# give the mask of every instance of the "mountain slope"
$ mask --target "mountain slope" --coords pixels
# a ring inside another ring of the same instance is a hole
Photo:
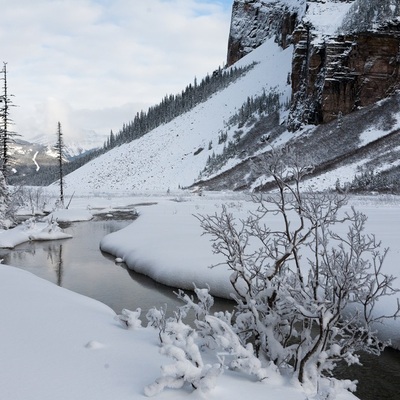
[[[12,173],[8,178],[9,183],[16,186],[23,184],[36,185],[44,184],[53,181],[58,175],[58,161],[56,152],[54,148],[55,143],[51,143],[50,137],[45,136],[35,138],[30,142],[24,140],[16,139],[10,146],[10,154],[12,158]],[[94,148],[90,146],[96,143],[89,140],[79,143],[74,143],[70,141],[66,143],[63,151],[65,164],[66,165],[72,161],[90,153]]]
[[[205,167],[208,157],[215,153],[223,153],[224,143],[218,144],[218,136],[225,132],[230,139],[234,134],[235,128],[227,126],[230,118],[235,115],[249,96],[257,96],[273,90],[279,93],[282,102],[289,101],[290,89],[287,79],[289,73],[292,53],[291,49],[283,50],[271,39],[239,62],[240,64],[247,65],[257,62],[249,72],[225,89],[215,94],[208,100],[170,122],[155,129],[141,138],[113,149],[67,176],[66,181],[69,191],[85,188],[89,191],[104,190],[128,191],[165,190],[192,185],[198,178],[200,173]]]
[[[296,0],[264,1],[236,0],[234,4],[245,14],[242,21],[240,13],[233,18],[233,29],[243,30],[242,34],[254,36],[255,42],[244,40],[235,66],[254,65],[246,74],[190,111],[127,144],[120,145],[68,175],[66,181],[69,190],[104,191],[164,191],[196,185],[209,189],[260,190],[271,188],[269,179],[266,175],[265,160],[271,148],[289,144],[306,162],[316,165],[308,184],[319,190],[350,185],[355,191],[363,179],[366,188],[379,187],[379,190],[400,190],[398,156],[400,152],[399,96],[396,91],[400,76],[400,58],[393,57],[400,45],[400,20],[392,21],[380,31],[364,32],[358,35],[335,37],[349,11],[360,5],[371,4],[372,11],[378,2],[332,0],[307,2],[307,7],[293,8]],[[259,24],[263,25],[277,15],[282,16],[283,25],[273,23],[262,36]],[[273,103],[272,107],[261,110],[253,105],[260,103],[262,97]],[[326,122],[319,125],[304,125],[308,122]],[[240,32],[230,35],[239,41]],[[285,40],[279,29],[285,29]]]

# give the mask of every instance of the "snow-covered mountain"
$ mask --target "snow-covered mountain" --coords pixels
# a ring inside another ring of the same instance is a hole
[[[88,131],[78,139],[79,138],[70,138],[65,134],[63,138],[64,144],[64,153],[67,160],[71,159],[75,157],[80,156],[86,152],[102,147],[106,138],[93,131]],[[33,137],[30,141],[31,143],[43,145],[48,149],[47,154],[51,157],[55,156],[53,149],[56,143],[56,135],[40,135]]]
[[[357,0],[353,1],[328,0],[324,1],[264,0],[235,0],[234,5],[228,58],[237,60],[235,66],[254,65],[247,73],[191,110],[160,126],[134,141],[116,147],[67,176],[67,190],[143,192],[148,191],[164,191],[197,185],[212,189],[249,189],[256,190],[269,187],[263,162],[271,147],[289,144],[317,167],[309,182],[317,189],[338,187],[365,177],[373,181],[377,175],[384,181],[383,188],[389,189],[396,179],[400,145],[399,130],[400,103],[396,90],[400,82],[399,69],[400,23],[392,0],[376,1]],[[372,12],[377,5],[386,6],[392,13],[384,20],[380,20],[367,32],[359,30],[357,24],[346,25],[347,35],[341,34],[345,22],[357,12],[364,13],[368,4]],[[268,101],[275,102],[275,106],[260,109],[253,105]]]
[[[8,179],[10,184],[18,185],[22,184],[41,185],[51,182],[56,179],[58,172],[58,164],[57,153],[55,149],[55,136],[43,135],[35,137],[29,141],[18,139],[11,143],[9,151],[12,158],[12,173]],[[97,148],[104,144],[100,140],[104,139],[93,133],[82,140],[76,141],[67,139],[63,152],[64,156],[65,167],[71,162],[87,155]]]
[[[245,65],[258,62],[246,75],[214,95],[210,99],[166,124],[162,125],[138,139],[113,149],[67,176],[67,187],[71,189],[85,187],[89,190],[101,190],[105,187],[109,189],[127,191],[158,190],[166,191],[192,185],[198,178],[212,155],[222,154],[227,144],[233,138],[238,125],[229,125],[229,121],[239,110],[247,98],[262,95],[263,91],[279,93],[282,103],[290,99],[290,87],[287,83],[287,76],[290,70],[291,49],[283,50],[270,40],[238,63]],[[224,133],[228,136],[224,143],[219,139]],[[265,74],[269,74],[269,79],[265,79]],[[244,127],[243,134],[249,129]]]

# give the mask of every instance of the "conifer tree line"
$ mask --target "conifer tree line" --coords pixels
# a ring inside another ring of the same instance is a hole
[[[254,67],[254,63],[244,67],[234,67],[227,70],[220,68],[205,77],[198,83],[196,77],[193,84],[189,84],[180,94],[174,95],[166,95],[159,104],[149,108],[147,112],[142,111],[136,114],[135,118],[131,122],[123,124],[122,130],[115,134],[112,130],[102,148],[97,149],[75,158],[72,161],[63,163],[63,174],[66,175],[70,173],[103,154],[111,149],[124,143],[128,143],[141,137],[162,124],[169,122],[176,117],[190,110],[200,103],[205,101],[213,94],[226,87]],[[33,168],[22,176],[10,175],[10,184],[25,184],[41,186],[45,186],[51,184],[59,179],[59,167],[54,165],[49,166],[43,165],[38,172]]]
[[[224,144],[222,152],[217,154],[213,151],[211,155],[209,155],[205,167],[198,177],[200,179],[213,173],[220,168],[231,158],[236,156],[238,152],[238,146],[244,133],[242,129],[245,125],[249,127],[253,125],[257,120],[256,115],[258,114],[259,116],[272,114],[280,109],[280,103],[279,94],[274,91],[268,93],[264,91],[260,96],[254,97],[248,97],[246,101],[241,107],[238,112],[231,117],[226,127],[226,130],[219,133],[218,142],[219,145]],[[228,140],[228,130],[236,125],[239,130],[235,131],[231,140]],[[209,145],[209,150],[212,150],[212,142]]]
[[[343,21],[340,31],[347,33],[366,31],[373,29],[378,25],[393,18],[399,17],[400,11],[400,5],[398,0],[357,0],[350,8]]]
[[[254,97],[252,96],[247,98],[246,102],[242,105],[238,112],[230,118],[228,125],[233,126],[237,124],[238,128],[242,128],[255,113],[268,115],[273,112],[278,110],[280,105],[279,98],[279,94],[274,91],[268,93],[264,90],[260,96]]]
[[[147,112],[142,111],[137,113],[133,120],[129,124],[124,124],[121,130],[116,135],[111,131],[110,136],[104,144],[104,149],[108,150],[118,145],[137,139],[161,125],[169,122],[173,119],[186,112],[189,111],[197,105],[207,100],[211,95],[224,88],[244,74],[250,69],[253,68],[254,64],[248,66],[239,68],[235,67],[228,70],[224,70],[220,68],[211,75],[209,74],[198,84],[196,77],[193,84],[189,84],[180,94],[174,95],[166,95],[159,104],[149,108]]]

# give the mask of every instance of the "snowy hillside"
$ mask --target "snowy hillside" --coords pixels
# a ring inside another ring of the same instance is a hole
[[[205,166],[209,155],[222,153],[225,144],[218,144],[218,136],[225,131],[231,138],[234,134],[234,127],[228,128],[227,123],[249,97],[261,95],[263,91],[269,92],[273,90],[278,92],[283,103],[290,98],[290,88],[287,82],[291,61],[292,49],[281,50],[271,39],[235,65],[248,65],[254,62],[258,62],[248,73],[225,89],[212,96],[208,101],[201,104],[167,124],[161,126],[137,140],[113,149],[67,176],[67,187],[69,191],[85,188],[89,191],[103,190],[130,191],[142,191],[151,190],[166,191],[188,186],[193,184]]]
[[[234,67],[255,65],[244,75],[191,110],[149,132],[140,138],[114,148],[67,176],[67,190],[94,192],[114,191],[133,192],[165,191],[196,185],[213,190],[225,189],[244,190],[268,189],[268,179],[265,175],[264,160],[271,148],[289,144],[316,167],[309,183],[317,190],[332,188],[338,184],[351,187],[357,192],[360,177],[367,176],[367,181],[378,180],[374,174],[386,174],[378,190],[390,191],[400,174],[396,159],[400,145],[398,115],[400,111],[396,97],[359,107],[354,106],[349,114],[316,126],[303,124],[296,132],[288,131],[286,123],[298,112],[307,115],[307,104],[316,108],[311,113],[321,107],[319,96],[307,98],[307,93],[321,92],[317,87],[309,86],[307,90],[302,86],[306,94],[304,98],[298,97],[293,93],[295,80],[302,79],[301,68],[295,71],[294,67],[311,61],[296,59],[296,51],[301,52],[301,41],[297,47],[292,45],[283,50],[276,42],[278,38],[266,36],[264,43],[238,61]],[[300,17],[312,26],[312,42],[316,56],[311,62],[318,63],[318,44],[329,42],[328,37],[337,34],[350,12],[358,4],[366,4],[364,0],[355,2],[327,1],[322,2],[308,1],[306,14],[302,14],[304,6],[299,8]],[[241,123],[236,116],[244,114],[243,107],[265,94],[276,94],[279,98],[279,112],[275,109],[269,112],[253,110]],[[283,0],[279,4],[292,9],[299,1]],[[252,3],[255,8],[267,4],[273,6],[275,2],[264,1]],[[310,79],[316,82],[322,78],[327,68],[321,67],[321,74]],[[370,82],[377,77],[365,76],[362,82]],[[381,98],[388,96],[384,89]],[[330,100],[335,105],[336,97]],[[376,74],[379,82],[380,70]],[[342,110],[335,110],[338,116]],[[235,19],[238,26],[240,21]]]

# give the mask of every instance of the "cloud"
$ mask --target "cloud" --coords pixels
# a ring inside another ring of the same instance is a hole
[[[42,133],[52,133],[57,127],[52,125],[59,120],[76,135],[87,130],[94,130],[101,134],[108,134],[110,129],[119,130],[124,122],[130,121],[138,111],[156,103],[166,94],[179,92],[196,77],[201,78],[225,62],[230,20],[230,1],[182,0],[34,0],[20,0],[3,4],[0,16],[0,44],[3,60],[8,62],[8,80],[10,93],[16,95],[13,99],[18,108],[12,110],[18,133],[28,137]]]

